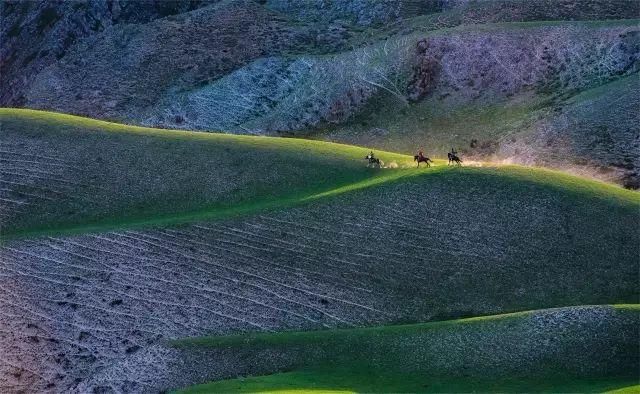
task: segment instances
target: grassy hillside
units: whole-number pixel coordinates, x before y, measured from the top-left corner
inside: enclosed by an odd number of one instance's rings
[[[174,223],[253,212],[260,209],[279,207],[423,173],[439,173],[443,168],[414,170],[410,157],[387,152],[377,152],[387,164],[401,167],[396,169],[368,169],[363,158],[369,150],[364,148],[306,140],[174,131],[122,125],[66,115],[30,110],[0,109],[0,159],[5,165],[0,173],[2,229],[4,237],[51,232],[93,230],[135,225]],[[602,186],[588,186],[609,193],[620,194],[619,189]],[[559,184],[599,185],[567,178]]]
[[[470,158],[542,165],[580,172],[637,188],[640,161],[636,109],[640,105],[635,93],[640,85],[640,78],[635,74],[585,91],[570,98],[564,98],[536,95],[529,92],[495,103],[485,101],[455,106],[443,103],[438,97],[429,97],[422,101],[405,106],[389,95],[380,95],[370,101],[361,113],[344,125],[335,126],[308,134],[314,138],[364,145],[399,152],[411,152],[417,146],[423,146],[432,157],[442,157],[453,146]]]
[[[309,330],[420,322],[567,305],[637,302],[638,293],[637,245],[640,201],[638,194],[618,187],[550,171],[517,167],[448,169],[440,166],[371,187],[320,196],[307,203],[220,220],[202,219],[191,225],[157,226],[151,229],[115,228],[104,232],[70,236],[52,235],[7,241],[0,248],[0,268],[11,280],[6,303],[0,303],[0,312],[17,317],[0,321],[0,329],[7,333],[2,344],[11,365],[38,365],[38,375],[22,372],[22,387],[44,387],[49,383],[83,392],[111,385],[128,392],[146,387],[171,388],[185,377],[184,386],[216,377],[184,373],[179,355],[161,346],[165,339],[262,331]],[[202,363],[227,368],[225,377],[232,377],[252,363],[245,359],[230,364]],[[63,377],[58,378],[59,354],[64,354]],[[4,366],[7,377],[16,372],[14,367]]]
[[[0,369],[9,387],[83,391],[164,389],[232,376],[252,365],[245,359],[222,365],[226,370],[184,373],[183,353],[162,344],[186,336],[219,335],[264,331],[312,330],[421,322],[569,305],[635,303],[638,298],[637,246],[640,242],[640,194],[616,186],[545,169],[508,166],[448,167],[442,164],[418,171],[406,156],[379,152],[384,161],[395,160],[399,169],[367,169],[363,159],[368,149],[313,141],[147,129],[35,111],[1,110],[0,151],[4,237],[0,250],[0,271],[8,280],[0,305],[0,313],[14,318],[0,320],[0,349],[6,360]]]
[[[161,223],[250,211],[254,209],[281,205],[336,188],[381,176],[390,176],[389,172],[366,168],[364,157],[369,151],[365,148],[301,140],[172,131],[135,127],[46,112],[0,108],[0,160],[3,164],[0,179],[2,186],[0,204],[3,236],[50,231],[105,228],[134,223]],[[379,151],[381,159],[404,166],[409,157]]]
[[[197,338],[177,341],[175,345],[185,352],[193,351],[192,359],[209,360],[217,357],[217,363],[233,362],[227,359],[246,359],[247,368],[237,372],[240,376],[271,374],[265,376],[245,377],[197,386],[181,391],[187,393],[224,392],[292,392],[299,390],[326,392],[534,392],[601,392],[636,385],[639,356],[637,345],[640,310],[637,305],[611,307],[579,307],[518,313],[424,324],[313,332],[290,332],[244,336]]]

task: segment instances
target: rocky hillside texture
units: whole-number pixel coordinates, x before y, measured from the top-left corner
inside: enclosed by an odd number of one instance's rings
[[[76,2],[2,2],[0,105],[39,108],[145,125],[249,134],[296,135],[362,144],[410,152],[423,145],[431,156],[440,157],[453,145],[471,158],[553,166],[588,174],[635,188],[639,185],[638,155],[632,151],[639,138],[636,95],[631,94],[640,66],[640,3],[633,0],[431,1],[349,1],[227,0],[221,1],[157,2],[94,1]],[[613,109],[608,97],[623,89],[631,98]],[[597,126],[577,118],[583,114],[612,114],[597,119]],[[575,95],[600,87],[588,94],[600,96],[578,104]],[[626,85],[612,83],[626,77]]]
[[[0,3],[0,42],[0,79],[2,86],[0,93],[0,104],[5,105],[20,106],[25,104],[24,92],[31,79],[48,66],[62,59],[73,45],[114,25],[133,24],[143,24],[164,17],[189,11],[216,2],[209,0],[197,0],[181,1],[171,0],[158,2],[146,1],[137,2],[123,1],[69,1],[53,0],[27,1],[9,0]]]

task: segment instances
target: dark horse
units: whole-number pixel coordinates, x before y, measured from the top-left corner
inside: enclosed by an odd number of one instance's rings
[[[462,160],[454,153],[449,152],[448,155],[448,165],[450,165],[452,163],[457,164],[459,167],[462,163]]]
[[[383,165],[382,161],[378,158],[375,158],[372,152],[365,157],[366,160],[368,160],[368,166],[372,166],[370,165],[376,166],[379,168]]]
[[[414,155],[414,161],[417,161],[418,163],[418,169],[421,162],[427,163],[425,164],[427,165],[425,166],[430,167],[430,163],[433,162],[430,158],[426,157],[427,156]]]

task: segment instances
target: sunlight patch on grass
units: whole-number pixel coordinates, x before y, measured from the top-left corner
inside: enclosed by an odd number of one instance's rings
[[[605,394],[639,394],[640,392],[640,385],[633,385],[625,387],[608,391],[605,392]]]

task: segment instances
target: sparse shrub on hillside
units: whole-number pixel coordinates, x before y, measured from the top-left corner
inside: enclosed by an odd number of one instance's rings
[[[390,95],[399,107],[406,106],[408,101],[417,101],[434,94],[451,110],[465,105],[495,103],[523,93],[565,97],[577,91],[599,85],[619,76],[635,72],[639,68],[638,31],[632,26],[605,27],[576,25],[509,28],[494,27],[487,30],[462,30],[436,34],[393,37],[376,44],[335,55],[320,56],[276,57],[261,59],[201,88],[185,92],[171,91],[151,112],[151,116],[144,120],[145,124],[173,127],[231,131],[235,133],[261,133],[290,132],[323,125],[343,122],[361,110],[374,95]],[[175,115],[181,116],[185,122],[175,123]]]
[[[401,16],[401,9],[405,1],[392,1],[384,0],[380,1],[360,0],[267,0],[265,3],[268,8],[294,15],[295,17],[306,20],[319,21],[331,21],[337,19],[345,19],[352,23],[360,25],[368,25],[384,23],[392,21]]]
[[[38,33],[42,33],[53,24],[60,18],[55,8],[49,7],[42,10],[38,18],[37,27]]]
[[[378,45],[336,55],[311,57],[303,56],[296,59],[282,58],[271,58],[261,59],[209,85],[188,93],[168,95],[154,112],[161,114],[147,119],[145,123],[198,129],[221,130],[243,133],[265,133],[298,129],[302,127],[314,126],[321,122],[340,122],[348,118],[366,103],[367,99],[377,92],[383,91],[396,97],[399,102],[406,103],[405,91],[412,50],[409,37],[384,41]],[[181,115],[185,121],[181,124],[175,124],[175,115]]]

